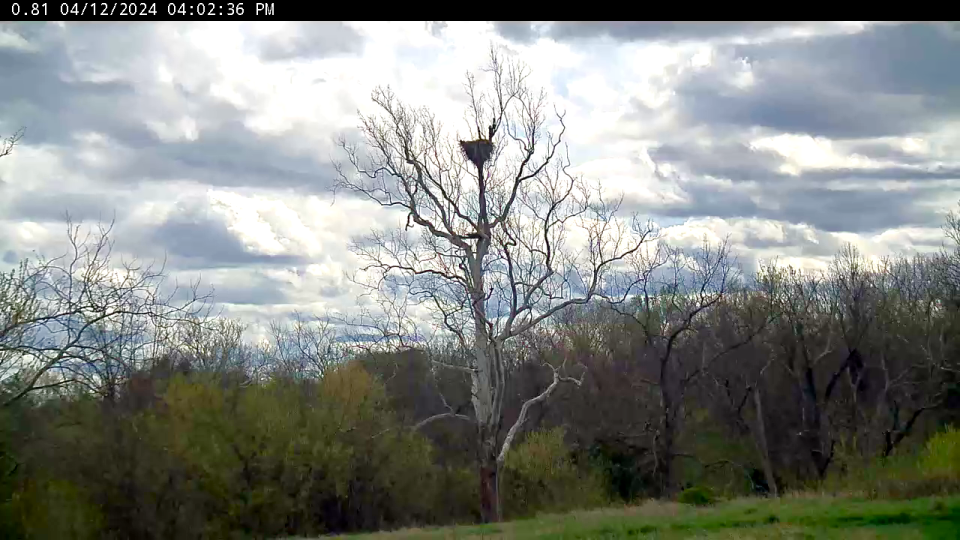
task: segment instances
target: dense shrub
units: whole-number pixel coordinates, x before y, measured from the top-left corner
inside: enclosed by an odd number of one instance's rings
[[[356,364],[347,364],[331,371],[318,381],[298,383],[279,380],[263,384],[240,385],[198,376],[175,375],[148,408],[132,413],[82,400],[56,412],[61,420],[45,428],[45,445],[35,448],[34,459],[58,466],[44,471],[27,459],[31,482],[21,486],[4,508],[31,538],[229,538],[236,534],[270,537],[393,527],[434,520],[434,502],[444,495],[439,488],[440,471],[433,465],[428,441],[397,424],[387,406],[382,386]],[[78,490],[77,485],[92,486],[90,493]]]
[[[432,486],[431,506],[428,517],[421,522],[424,524],[457,524],[474,523],[480,519],[480,507],[477,495],[478,489],[477,475],[475,467],[446,465],[437,467],[436,475],[428,482]]]
[[[920,459],[920,466],[924,475],[930,478],[938,478],[956,481],[960,480],[960,429],[953,427],[949,427],[944,431],[936,434],[928,440]]]
[[[528,516],[541,512],[560,512],[578,508],[587,508],[599,506],[607,502],[606,488],[601,474],[597,471],[574,464],[569,449],[564,442],[564,432],[561,427],[549,430],[531,433],[508,454],[501,482],[502,503],[508,517]]]
[[[839,494],[850,494],[875,498],[891,498],[898,499],[937,495],[954,492],[960,489],[960,430],[950,428],[931,437],[921,449],[913,451],[904,450],[888,457],[856,461],[848,460],[843,468],[828,477],[822,485],[826,491]]]
[[[714,504],[716,501],[715,497],[709,488],[702,486],[693,486],[682,491],[677,498],[679,503],[698,506],[704,506]]]
[[[84,492],[71,482],[60,480],[40,480],[26,482],[11,499],[8,506],[8,514],[3,517],[4,538],[30,538],[53,539],[58,538],[82,540],[101,538],[102,518],[98,509]]]

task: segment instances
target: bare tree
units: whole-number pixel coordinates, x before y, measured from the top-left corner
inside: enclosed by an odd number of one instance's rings
[[[20,142],[26,130],[22,128],[12,135],[0,141],[0,158],[10,155],[15,147]]]
[[[257,369],[254,363],[255,349],[244,342],[244,335],[247,329],[246,325],[239,320],[221,317],[207,318],[184,318],[176,328],[176,332],[169,341],[167,354],[175,356],[177,360],[200,372],[220,374],[251,371]]]
[[[830,421],[829,409],[834,392],[845,369],[845,364],[836,362],[838,350],[836,304],[832,300],[826,276],[822,273],[806,273],[790,267],[781,270],[776,278],[775,299],[780,317],[770,339],[780,366],[784,369],[796,390],[798,403],[799,429],[795,436],[798,447],[804,449],[819,478],[824,477],[835,455],[836,431]]]
[[[749,321],[747,335],[753,338],[749,345],[712,367],[709,372],[711,383],[707,385],[707,393],[722,409],[722,417],[731,422],[738,436],[749,436],[756,447],[768,493],[777,498],[779,493],[769,441],[763,404],[764,380],[774,363],[775,354],[766,338],[771,325],[780,317],[776,303],[778,289],[781,285],[783,273],[775,264],[761,265],[756,274],[753,287],[742,291],[727,298],[725,304],[737,314],[734,318]],[[721,328],[728,313],[720,313],[720,317],[713,320],[711,324]],[[743,340],[736,335],[726,341],[736,344]],[[753,421],[749,417],[751,400],[753,407]]]
[[[953,309],[960,309],[960,212],[950,211],[947,216],[942,229],[948,241],[942,248],[938,258],[941,271],[940,284],[943,288],[942,293]]]
[[[654,393],[659,403],[658,421],[645,428],[651,432],[655,474],[661,492],[670,492],[673,458],[681,455],[676,450],[676,440],[684,410],[683,404],[689,390],[699,378],[707,374],[717,360],[752,341],[764,328],[772,312],[763,298],[759,300],[741,282],[738,268],[726,241],[714,246],[705,241],[698,249],[690,251],[659,244],[656,250],[634,253],[629,257],[631,282],[621,289],[637,291],[629,302],[614,302],[614,309],[633,323],[642,338],[640,357],[655,359],[648,376],[636,379],[646,390]]]
[[[360,128],[369,153],[341,139],[352,170],[340,166],[337,187],[383,206],[404,212],[407,226],[389,231],[377,231],[351,248],[365,263],[356,280],[383,298],[402,298],[405,305],[422,306],[437,332],[455,340],[469,355],[463,365],[448,366],[471,374],[474,418],[477,423],[482,517],[486,521],[500,520],[498,475],[509,449],[523,425],[530,407],[547,399],[562,381],[580,382],[564,374],[564,366],[545,365],[554,372],[552,382],[543,392],[524,401],[518,419],[503,433],[503,408],[509,343],[569,305],[586,303],[606,289],[616,265],[653,235],[651,227],[634,220],[625,222],[615,217],[621,201],[606,201],[599,190],[572,174],[563,139],[566,128],[563,114],[556,113],[557,132],[551,132],[547,120],[547,95],[529,88],[527,67],[492,51],[485,75],[490,79],[489,92],[482,92],[476,77],[466,76],[468,140],[457,140],[430,111],[401,104],[389,88],[377,88],[372,96],[380,114],[361,116]],[[412,319],[406,309],[390,309],[391,315]],[[392,328],[410,328],[410,324],[396,323]],[[436,418],[464,416],[447,413]]]
[[[884,260],[876,270],[874,283],[876,302],[871,354],[865,370],[852,363],[848,368],[848,383],[856,417],[853,429],[867,432],[863,438],[875,444],[879,438],[879,453],[874,447],[870,450],[886,457],[894,452],[899,444],[910,435],[919,418],[927,411],[939,408],[946,402],[949,384],[956,366],[952,348],[951,316],[939,307],[942,289],[937,285],[941,259],[919,255]]]
[[[166,285],[164,268],[131,261],[117,261],[112,255],[111,226],[101,225],[94,234],[81,235],[81,227],[70,222],[68,217],[69,253],[61,257],[24,262],[19,269],[0,278],[0,375],[11,378],[12,386],[0,404],[7,406],[34,391],[76,383],[111,400],[125,377],[144,367],[144,363],[159,357],[173,328],[184,319],[197,316],[207,309],[207,297],[197,294],[197,284],[185,289]]]
[[[288,323],[273,321],[270,325],[270,341],[269,345],[273,362],[272,371],[275,375],[301,380],[321,378],[325,372],[345,359],[345,353],[341,343],[337,341],[337,334],[329,321],[318,318],[311,320],[296,312],[292,321]]]

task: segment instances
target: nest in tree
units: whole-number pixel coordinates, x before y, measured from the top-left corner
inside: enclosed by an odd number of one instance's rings
[[[491,157],[494,149],[494,145],[491,141],[483,139],[469,141],[458,141],[464,154],[479,170]]]

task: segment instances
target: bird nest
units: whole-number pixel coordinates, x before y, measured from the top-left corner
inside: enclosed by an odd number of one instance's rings
[[[481,168],[491,157],[494,149],[494,145],[491,141],[483,139],[468,141],[458,141],[466,158],[474,164],[477,168]]]

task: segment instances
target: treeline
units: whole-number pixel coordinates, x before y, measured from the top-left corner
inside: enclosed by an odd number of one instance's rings
[[[68,255],[54,259],[26,260],[0,278],[0,522],[2,538],[260,538],[386,528],[403,525],[474,521],[479,515],[475,474],[469,454],[469,431],[454,433],[437,424],[427,438],[418,429],[431,411],[444,403],[437,383],[463,392],[462,382],[436,373],[423,355],[375,353],[346,345],[327,323],[299,316],[288,322],[271,324],[269,339],[254,343],[242,323],[212,314],[212,296],[200,294],[198,284],[177,288],[161,268],[115,257],[109,227],[89,232],[70,224]],[[594,505],[606,500],[598,476],[583,475],[566,451],[560,431],[536,435],[516,451],[509,467],[515,487],[505,500],[514,509],[583,504],[581,479],[594,479]],[[543,492],[541,485],[567,489]]]
[[[376,350],[345,343],[328,323],[299,316],[271,326],[269,339],[252,344],[240,322],[214,316],[197,287],[173,288],[161,270],[128,262],[118,271],[107,228],[88,238],[71,225],[69,257],[25,262],[0,280],[0,366],[2,370],[2,536],[10,538],[264,538],[479,520],[476,429],[471,421],[470,378],[452,366],[464,352],[449,343]],[[651,266],[658,274],[627,303],[595,302],[567,310],[511,347],[504,424],[511,425],[526,397],[543,392],[554,376],[544,365],[564,365],[582,384],[561,386],[549,399],[533,404],[519,442],[509,454],[499,483],[506,517],[674,495],[685,486],[705,486],[726,495],[767,494],[828,485],[885,458],[915,453],[932,433],[957,419],[960,322],[960,222],[952,214],[945,228],[951,248],[939,253],[868,261],[852,247],[843,248],[826,272],[807,272],[771,265],[749,280],[739,279],[726,246],[672,252]],[[906,496],[945,488],[941,485],[918,484]]]

